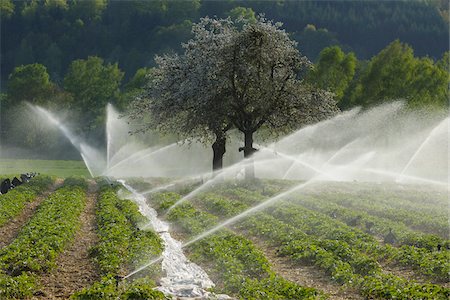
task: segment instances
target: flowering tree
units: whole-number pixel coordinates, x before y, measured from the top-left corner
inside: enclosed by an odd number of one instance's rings
[[[185,51],[183,55],[171,55],[157,56],[155,60],[158,66],[154,71],[147,84],[144,94],[133,103],[130,118],[141,119],[150,112],[150,116],[140,129],[143,130],[154,128],[168,132],[175,132],[188,139],[197,139],[205,142],[212,141],[213,157],[213,170],[221,169],[226,148],[226,133],[232,126],[227,114],[228,108],[228,98],[223,87],[224,83],[220,80],[221,62],[217,55],[231,39],[232,23],[227,20],[216,20],[204,19],[199,24],[195,24],[192,29],[194,36],[188,43],[183,45]]]
[[[183,55],[168,55],[157,58],[158,67],[155,77],[150,82],[143,97],[136,102],[131,117],[141,118],[147,111],[151,113],[153,125],[162,129],[179,132],[187,136],[202,138],[214,136],[215,140],[212,147],[214,152],[213,169],[221,168],[225,149],[226,133],[230,128],[235,127],[244,134],[244,157],[249,157],[255,150],[253,146],[253,134],[264,125],[277,132],[298,128],[302,125],[326,118],[338,111],[331,94],[320,90],[315,90],[303,82],[300,76],[311,64],[306,57],[301,56],[294,41],[278,25],[260,17],[255,20],[240,20],[203,18],[199,23],[193,26],[193,39],[183,46],[185,51]],[[153,127],[149,122],[144,128]]]
[[[312,65],[307,58],[301,55],[296,47],[296,42],[291,40],[286,32],[280,29],[281,25],[259,17],[256,22],[244,23],[241,30],[235,32],[230,43],[226,44],[221,56],[224,62],[222,73],[225,78],[227,93],[230,97],[229,101],[231,109],[230,119],[233,125],[244,134],[244,157],[248,157],[257,149],[253,149],[253,134],[264,125],[274,131],[285,131],[297,128],[304,124],[311,123],[328,117],[338,111],[332,94],[319,90],[315,90],[302,81],[301,75]],[[252,178],[252,168],[248,174]]]

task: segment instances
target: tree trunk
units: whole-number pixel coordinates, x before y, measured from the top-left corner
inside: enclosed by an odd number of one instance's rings
[[[213,154],[213,172],[214,172],[223,168],[223,157],[226,151],[226,137],[216,135],[216,139],[214,143],[212,144]]]
[[[253,131],[248,131],[244,132],[245,141],[244,148],[244,158],[250,158],[254,152],[257,150],[253,148]],[[251,180],[255,178],[255,172],[253,162],[251,159],[249,159],[249,164],[245,169],[245,177],[247,180]]]

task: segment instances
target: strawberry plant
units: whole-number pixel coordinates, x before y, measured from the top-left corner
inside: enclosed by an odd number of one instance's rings
[[[24,208],[26,203],[31,202],[38,195],[45,191],[51,184],[55,180],[48,176],[43,175],[34,178],[30,181],[26,183],[19,186],[5,194],[0,196],[0,226],[4,225],[10,220],[21,213]]]

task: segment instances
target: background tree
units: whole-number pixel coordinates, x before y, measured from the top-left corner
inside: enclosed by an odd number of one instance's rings
[[[14,3],[10,0],[4,0],[0,1],[0,16],[3,18],[10,18],[14,13],[14,7],[15,7]]]
[[[317,60],[320,51],[326,47],[330,47],[333,45],[339,45],[340,43],[336,36],[336,34],[332,32],[325,28],[319,28],[317,29],[315,25],[311,24],[307,24],[302,31],[293,32],[292,35],[295,40],[301,45],[302,53],[307,56],[310,60],[315,61]]]
[[[405,99],[410,106],[424,106],[438,108],[448,108],[448,93],[449,73],[438,66],[442,63],[434,63],[431,59],[427,58],[418,59],[414,57],[413,51],[411,47],[402,43],[397,40],[390,44],[371,60],[365,70],[362,74],[354,90],[351,92],[349,101],[354,105],[372,106],[383,102],[401,99]]]
[[[15,102],[17,104],[23,101],[27,101],[33,103],[39,103],[48,99],[54,87],[50,80],[46,67],[40,64],[29,64],[16,67],[9,77],[7,86],[8,90],[8,99],[11,104]]]
[[[120,97],[120,92],[119,87],[124,74],[119,68],[117,64],[105,64],[101,58],[97,57],[90,57],[85,60],[76,60],[71,64],[67,73],[64,79],[64,86],[65,90],[73,95],[74,100],[74,104],[72,108],[80,113],[84,130],[94,130],[104,119],[104,110],[107,103],[116,104]]]
[[[256,17],[255,13],[251,8],[247,8],[239,6],[238,6],[229,11],[227,14],[232,20],[235,20],[244,19],[251,22],[255,22],[256,21]]]
[[[23,64],[40,63],[47,65],[53,81],[60,82],[71,62],[76,59],[84,59],[89,56],[103,57],[107,62],[117,62],[126,73],[125,78],[130,78],[141,67],[155,66],[153,55],[171,51],[182,53],[181,43],[191,39],[190,28],[202,16],[235,17],[239,15],[249,16],[261,14],[284,23],[284,27],[299,44],[302,51],[311,61],[315,61],[320,51],[326,46],[339,45],[347,52],[352,51],[361,59],[369,59],[388,44],[397,38],[413,46],[419,56],[429,56],[435,59],[441,57],[443,52],[448,50],[448,0],[406,1],[256,1],[252,0],[208,1],[192,0],[188,1],[146,0],[121,1],[101,0],[71,0],[21,1],[1,0],[0,4],[2,40],[1,55],[1,78],[5,80],[15,67]]]
[[[404,98],[408,91],[409,83],[412,79],[415,62],[414,55],[412,49],[406,45],[401,43],[397,40],[384,49],[371,60],[365,72],[362,76],[351,97],[351,102],[361,104],[365,106],[372,106],[387,100]]]
[[[416,59],[416,63],[413,72],[414,78],[410,83],[409,93],[407,94],[408,104],[414,107],[425,107],[429,109],[443,109],[447,111],[449,106],[449,93],[450,75],[448,71],[439,67],[439,61],[436,65],[432,59],[425,57],[424,58]]]
[[[343,97],[344,93],[355,74],[357,59],[353,53],[345,54],[337,45],[332,47],[327,47],[320,52],[318,62],[314,66],[307,76],[307,80],[310,84],[315,85],[319,88],[333,92],[336,96],[336,100],[339,102]]]
[[[132,103],[135,99],[141,96],[145,92],[145,88],[150,79],[154,76],[155,71],[154,68],[141,68],[136,71],[135,75],[123,86],[123,87],[119,103],[115,106],[120,110],[126,110]]]
[[[36,115],[27,104],[28,103],[49,107],[53,110],[59,111],[60,109],[69,107],[72,102],[71,95],[60,89],[57,85],[50,81],[46,68],[42,65],[38,64],[32,64],[15,68],[8,80],[8,93],[2,97],[0,104],[1,108],[0,113],[0,125],[1,129],[0,136],[3,145],[8,145],[21,150],[29,149],[32,150],[24,155],[32,156],[38,153],[50,153],[54,154],[58,152],[58,146],[62,146],[58,132],[42,122],[41,117]]]

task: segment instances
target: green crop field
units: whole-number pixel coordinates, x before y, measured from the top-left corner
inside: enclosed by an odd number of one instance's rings
[[[0,299],[47,299],[57,295],[75,299],[168,299],[164,293],[155,289],[167,273],[162,272],[161,254],[168,246],[163,242],[165,231],[155,232],[141,208],[153,207],[161,218],[170,224],[169,233],[184,245],[183,251],[188,259],[201,267],[216,284],[210,291],[217,294],[225,294],[237,299],[448,299],[450,292],[448,276],[450,269],[450,245],[447,218],[448,192],[444,189],[417,185],[329,182],[317,182],[293,193],[285,193],[299,183],[295,181],[258,179],[253,181],[239,180],[224,180],[192,194],[201,186],[199,181],[187,180],[168,186],[169,178],[136,178],[118,182],[103,178],[62,177],[55,179],[55,174],[67,174],[83,168],[80,162],[60,161],[10,161],[9,173],[19,172],[18,166],[46,167],[53,176],[40,175],[0,197],[0,211],[5,216],[0,219]],[[260,205],[280,194],[285,195],[266,207]],[[389,242],[386,237],[391,230],[396,238]],[[135,195],[141,195],[142,202],[137,201]]]
[[[51,175],[59,177],[79,176],[86,177],[86,178],[90,176],[88,171],[85,165],[82,161],[64,160],[35,160],[13,159],[0,159],[0,175],[11,174],[15,176],[18,174],[30,172],[37,172],[43,174]]]

